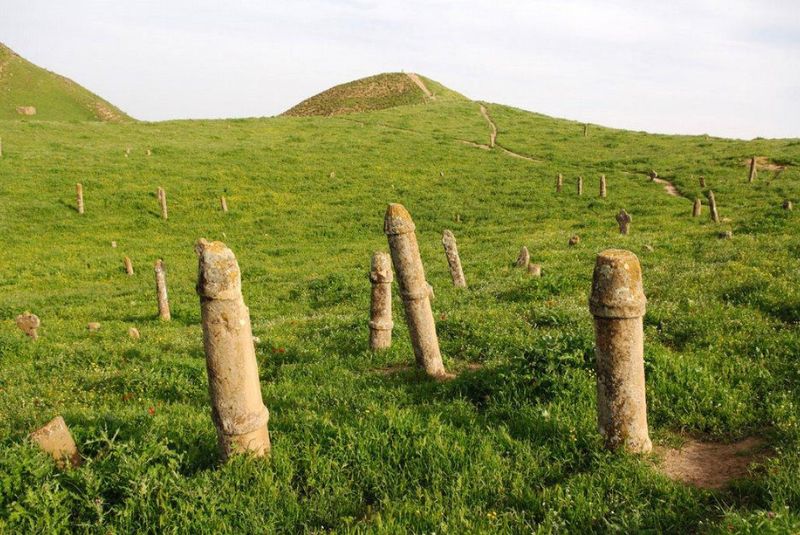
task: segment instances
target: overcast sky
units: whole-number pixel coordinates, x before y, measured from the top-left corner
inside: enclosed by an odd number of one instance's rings
[[[357,0],[160,0],[156,1],[110,0],[0,0],[0,40],[34,63],[73,79],[141,120],[275,115],[331,85],[385,71],[416,71],[474,99],[507,104],[553,116],[651,132],[723,135],[731,137],[800,137],[800,0],[751,1],[721,0],[595,1],[591,0],[527,1],[463,1],[407,0],[400,2]]]

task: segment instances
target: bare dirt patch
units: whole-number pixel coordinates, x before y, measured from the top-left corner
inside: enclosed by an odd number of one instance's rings
[[[426,97],[431,99],[435,99],[435,97],[429,90],[422,79],[418,75],[414,73],[406,73],[409,78],[422,90]]]
[[[659,469],[671,479],[701,488],[712,489],[724,488],[733,480],[746,477],[749,473],[751,465],[763,460],[769,456],[769,451],[764,440],[758,437],[749,437],[735,443],[725,444],[706,442],[689,439],[679,448],[656,448],[657,453],[664,457]]]
[[[682,196],[680,192],[674,184],[666,180],[658,178],[654,178],[653,181],[657,183],[662,185],[667,193],[672,196],[678,197]]]

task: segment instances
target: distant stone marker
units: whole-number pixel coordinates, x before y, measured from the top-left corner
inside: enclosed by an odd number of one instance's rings
[[[607,197],[607,188],[606,177],[603,173],[600,178],[600,188],[599,195],[602,199]]]
[[[730,230],[725,230],[727,231],[723,231],[719,232],[718,237],[721,239],[732,239],[734,233]]]
[[[167,220],[168,218],[168,209],[165,190],[160,186],[157,191],[157,195],[160,208],[161,214],[162,219]]]
[[[701,188],[706,188],[706,183],[705,178],[704,176],[700,176],[699,179],[699,183]]]
[[[36,115],[37,111],[36,107],[32,106],[17,106],[16,109],[17,113],[21,115],[30,116]]]
[[[647,453],[653,448],[648,434],[643,353],[643,318],[646,307],[646,299],[643,291],[641,269],[638,258],[632,252],[616,249],[610,249],[599,253],[596,259],[589,305],[590,311],[594,317],[597,394],[598,427],[608,449],[622,448],[631,453]]]
[[[127,275],[131,276],[134,275],[134,269],[130,257],[126,256],[124,258],[124,265]]]
[[[467,286],[457,246],[456,240],[451,230],[444,230],[442,240],[452,280],[455,287],[463,288]]]
[[[530,263],[529,265],[528,263],[527,271],[530,276],[535,277],[540,277],[542,272],[542,268],[541,264],[534,263]]]
[[[197,290],[200,300],[206,364],[212,408],[212,418],[216,427],[221,458],[225,461],[235,454],[246,453],[261,457],[269,454],[271,446],[268,428],[269,413],[263,402],[249,311],[243,300],[241,289],[241,272],[233,252],[221,242],[211,242],[201,239],[195,246],[199,257]]]
[[[71,434],[62,416],[57,416],[41,428],[31,433],[30,439],[55,460],[59,468],[76,467],[80,466],[81,460],[77,447]]]
[[[582,176],[579,176],[577,180],[577,193],[580,197],[583,193],[583,180]]]
[[[790,200],[786,199],[783,203],[782,206],[784,210],[788,210],[789,211],[793,210],[793,204]]]
[[[559,193],[562,191],[563,185],[563,176],[560,172],[557,176],[556,187],[556,192]]]
[[[0,159],[3,155],[2,146],[2,139],[0,136]]]
[[[81,183],[76,183],[76,208],[79,214],[84,214],[84,205],[83,188]]]
[[[157,295],[159,315],[159,318],[164,321],[169,321],[171,317],[167,291],[165,268],[161,259],[158,259],[155,263],[154,267]]]
[[[620,234],[627,235],[629,232],[630,223],[632,222],[632,217],[624,209],[620,209],[622,210],[617,214],[616,219],[619,226],[619,230]]]
[[[530,263],[530,255],[528,250],[526,246],[522,246],[520,250],[517,258],[515,262],[515,267],[526,268]]]
[[[757,175],[757,161],[755,156],[753,156],[750,160],[749,176],[748,180],[751,184],[754,181]]]
[[[710,214],[711,220],[718,224],[720,221],[714,194],[712,190],[709,190],[707,194],[708,200],[709,202]]]
[[[384,252],[374,252],[371,261],[371,267],[369,276],[371,283],[371,298],[369,327],[370,331],[369,345],[371,350],[376,351],[391,347],[393,325],[392,314],[391,284],[393,280],[391,256]]]
[[[24,332],[28,336],[34,340],[38,340],[38,329],[41,324],[39,317],[27,311],[17,316],[15,322],[18,328]]]
[[[96,332],[100,330],[101,326],[102,325],[98,322],[91,322],[87,323],[87,330],[90,332]]]
[[[228,208],[225,196],[221,196],[220,198],[220,202],[221,208],[224,213],[226,213],[228,212]]]
[[[130,327],[128,330],[128,335],[131,339],[138,340],[140,339],[140,334],[139,330],[135,327]]]
[[[692,211],[692,217],[698,217],[701,215],[702,207],[701,199],[697,198],[694,201]]]
[[[415,225],[410,215],[402,204],[389,204],[385,216],[384,229],[388,242],[404,305],[409,332],[414,350],[417,366],[425,370],[428,375],[440,379],[448,377],[442,362],[430,300],[428,285],[426,280],[415,233]]]
[[[583,136],[586,137],[588,136],[588,123],[584,123],[583,128]]]
[[[655,181],[658,177],[658,173],[654,170],[651,170],[649,174],[649,177],[651,181]]]
[[[580,236],[576,235],[574,235],[569,239],[568,244],[570,246],[575,246],[579,244],[580,242]]]

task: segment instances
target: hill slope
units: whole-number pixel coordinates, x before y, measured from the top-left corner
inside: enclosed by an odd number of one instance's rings
[[[36,112],[31,118],[44,120],[94,121],[117,122],[132,120],[129,116],[111,104],[69,79],[41,68],[24,59],[6,46],[0,43],[0,119],[17,119],[28,116],[24,113],[20,113],[19,108],[35,108]]]

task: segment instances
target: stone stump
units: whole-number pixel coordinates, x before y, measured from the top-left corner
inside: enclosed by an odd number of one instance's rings
[[[38,340],[38,330],[41,324],[39,317],[27,311],[17,316],[15,322],[18,328],[24,332],[29,337],[34,340]]]
[[[451,230],[444,230],[442,240],[452,280],[455,287],[464,288],[467,286],[457,246],[456,240]]]
[[[74,440],[62,416],[58,416],[39,429],[30,434],[30,439],[53,458],[61,469],[80,466],[81,462],[80,455]]]
[[[130,276],[134,275],[134,269],[130,257],[126,256],[124,258],[124,265],[126,273]]]
[[[515,262],[515,267],[525,268],[529,265],[530,261],[530,255],[528,250],[526,246],[522,246],[520,250],[517,258]]]
[[[631,221],[632,223],[632,216],[627,213],[623,208],[616,216],[616,220],[619,226],[619,232],[624,235],[628,235]]]
[[[371,261],[371,267],[369,276],[371,283],[371,298],[369,327],[370,331],[369,345],[371,350],[376,351],[391,347],[393,325],[392,316],[391,285],[393,278],[390,254],[383,252],[374,252]]]
[[[701,215],[702,205],[700,198],[696,198],[693,204],[692,212],[692,216],[694,217],[698,217]]]
[[[154,267],[157,295],[159,318],[164,321],[169,321],[171,318],[167,289],[165,268],[161,259],[158,259],[155,263]]]

